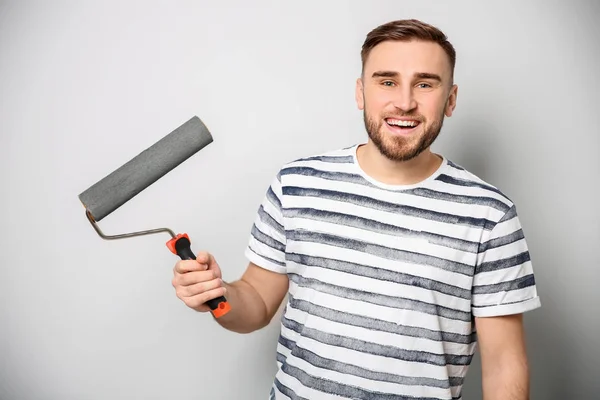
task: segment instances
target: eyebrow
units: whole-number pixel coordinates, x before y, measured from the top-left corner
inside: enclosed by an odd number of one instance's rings
[[[439,82],[443,81],[442,80],[440,76],[436,74],[430,73],[419,73],[415,74],[415,77],[419,79],[430,79],[435,80]]]
[[[373,78],[384,77],[391,78],[399,76],[397,72],[389,71],[375,71],[372,75]]]
[[[398,77],[399,73],[392,71],[376,71],[372,74],[372,78],[393,78]],[[422,72],[414,74],[414,78],[421,79],[431,79],[439,82],[443,81],[439,75],[431,73]]]

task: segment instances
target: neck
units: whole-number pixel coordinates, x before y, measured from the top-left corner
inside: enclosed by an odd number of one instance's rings
[[[374,179],[385,184],[396,185],[410,185],[415,184],[424,180],[433,174],[441,165],[442,159],[439,155],[432,153],[429,148],[424,151],[416,157],[407,161],[393,161],[382,155],[370,139],[367,144],[360,145],[357,150],[357,159],[360,166],[366,174],[370,176]]]

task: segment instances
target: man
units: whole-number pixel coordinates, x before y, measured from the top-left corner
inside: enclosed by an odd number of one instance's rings
[[[220,265],[210,253],[199,253],[196,261],[180,261],[175,265],[173,283],[178,297],[190,307],[201,312],[209,311],[205,301],[225,294],[233,310],[216,321],[225,328],[242,333],[253,332],[269,324],[284,298],[289,294],[282,319],[277,357],[278,369],[271,391],[271,399],[460,399],[463,382],[478,342],[482,361],[483,391],[485,400],[527,400],[530,383],[521,314],[540,306],[528,250],[514,204],[499,190],[429,148],[441,130],[444,117],[451,117],[456,105],[457,87],[453,82],[455,51],[443,33],[434,27],[416,20],[401,20],[382,25],[368,34],[362,49],[363,71],[356,84],[356,102],[364,114],[368,142],[289,162],[275,176],[258,211],[246,252],[250,263],[239,281],[222,283]]]

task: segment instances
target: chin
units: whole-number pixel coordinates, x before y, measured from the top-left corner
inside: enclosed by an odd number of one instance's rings
[[[407,161],[413,159],[421,153],[419,150],[419,143],[408,143],[404,140],[399,144],[397,138],[389,138],[383,142],[373,141],[381,154],[392,161]]]
[[[427,142],[421,132],[413,132],[413,134],[407,136],[388,132],[385,126],[381,128],[377,136],[370,136],[371,140],[382,155],[392,161],[399,162],[403,162],[411,160],[419,156],[428,147]]]

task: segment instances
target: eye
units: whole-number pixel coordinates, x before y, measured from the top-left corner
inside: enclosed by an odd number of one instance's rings
[[[392,81],[387,80],[389,81],[384,81],[381,83],[385,86],[393,86],[394,84],[394,82]]]
[[[419,83],[417,86],[417,87],[425,89],[428,88],[432,88],[432,86],[430,84],[426,83]]]

